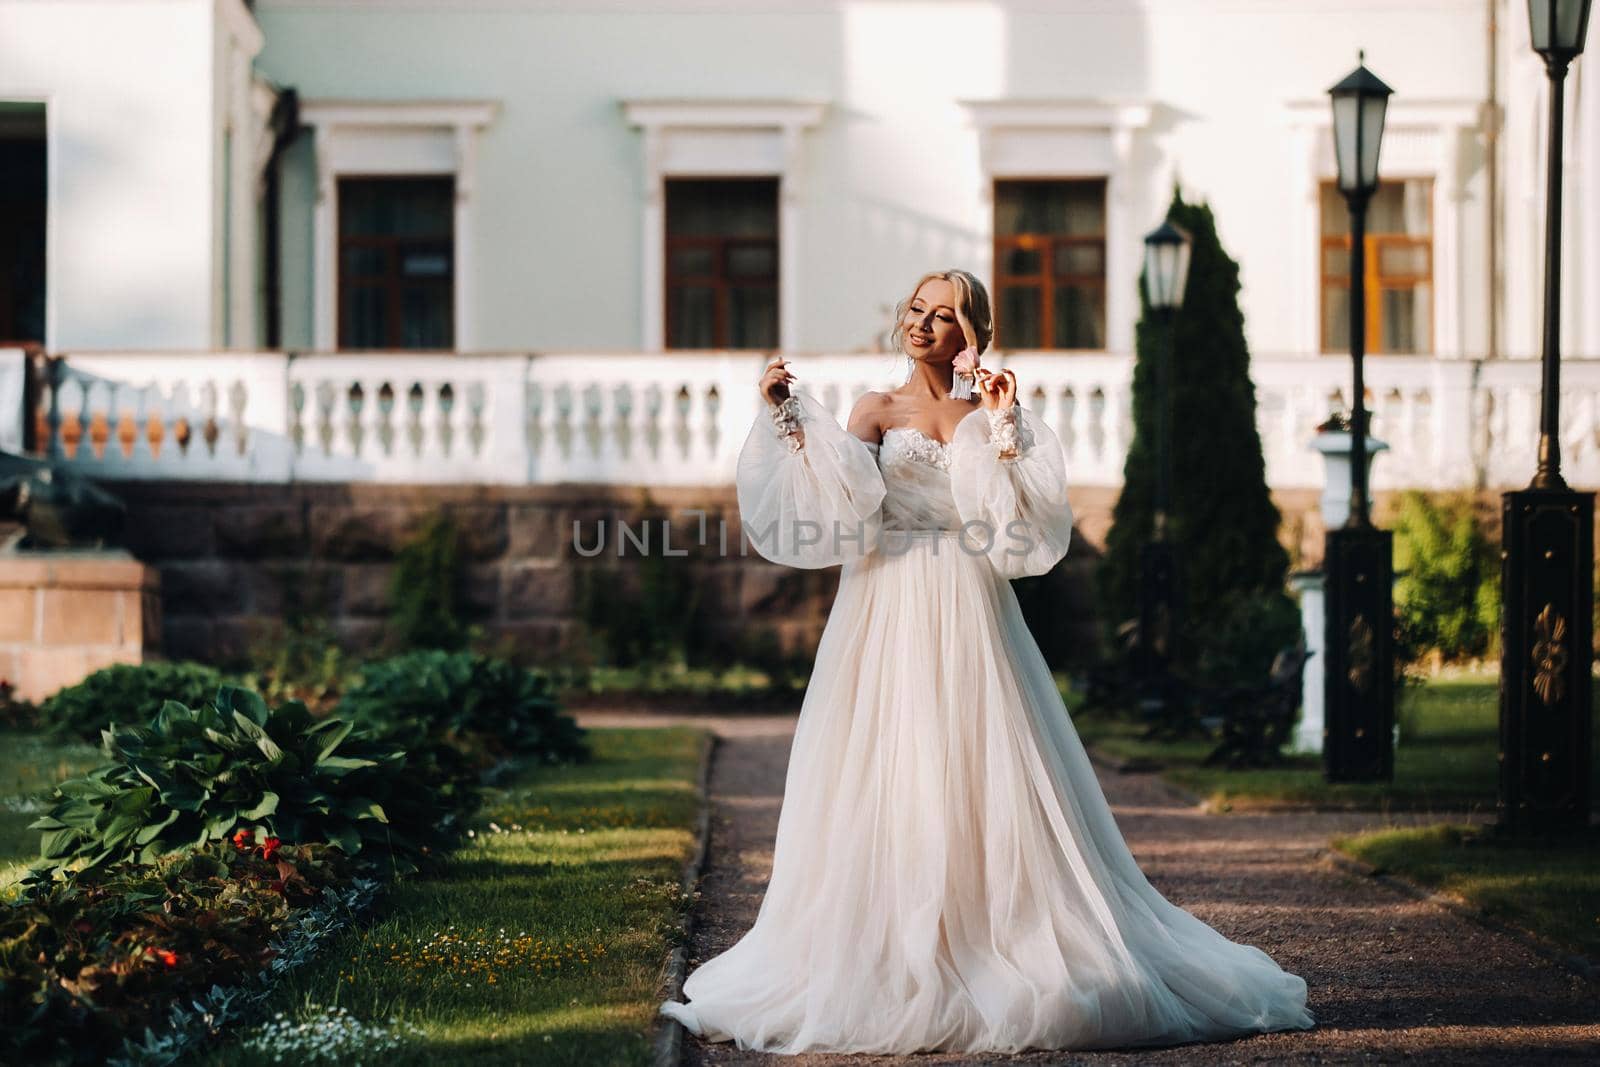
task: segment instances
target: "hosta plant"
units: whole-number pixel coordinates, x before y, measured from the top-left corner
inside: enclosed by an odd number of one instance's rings
[[[366,666],[360,684],[345,694],[337,713],[411,746],[425,742],[444,745],[491,759],[516,755],[552,762],[584,760],[590,754],[583,731],[569,715],[562,714],[549,676],[480,654],[431,650],[406,654]]]
[[[169,700],[193,707],[208,701],[226,681],[226,677],[212,667],[188,662],[152,662],[138,665],[114,665],[92,673],[81,682],[58,691],[43,702],[39,712],[41,722],[54,733],[73,735],[92,742],[100,740],[103,730],[117,725],[146,726]]]
[[[211,702],[195,708],[169,701],[148,727],[120,726],[106,732],[103,744],[110,761],[83,777],[62,783],[55,791],[51,810],[31,826],[42,831],[41,856],[46,868],[90,867],[125,858],[148,862],[180,848],[230,840],[241,831],[298,842],[329,842],[351,856],[372,848],[411,856],[447,831],[450,815],[429,792],[415,789],[407,778],[405,751],[391,742],[375,740],[340,718],[317,720],[299,703],[288,703],[270,711],[259,694],[224,686]]]

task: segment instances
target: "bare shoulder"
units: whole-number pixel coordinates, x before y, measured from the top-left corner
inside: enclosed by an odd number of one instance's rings
[[[887,394],[869,390],[857,399],[849,415],[847,430],[867,442],[876,444],[881,442],[883,426],[883,416],[892,401]]]

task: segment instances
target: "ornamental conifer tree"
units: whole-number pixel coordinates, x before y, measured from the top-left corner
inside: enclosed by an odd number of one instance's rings
[[[1289,557],[1277,538],[1280,516],[1266,485],[1249,356],[1238,299],[1239,265],[1223,250],[1209,205],[1186,203],[1176,188],[1167,219],[1189,233],[1193,244],[1185,300],[1175,317],[1169,381],[1172,476],[1168,531],[1177,548],[1180,578],[1180,627],[1174,635],[1175,669],[1215,683],[1262,681],[1277,649],[1294,642],[1299,630],[1297,611],[1283,590]],[[1113,626],[1138,615],[1139,549],[1152,535],[1158,455],[1155,360],[1161,357],[1165,328],[1150,310],[1142,277],[1132,392],[1134,433],[1100,571],[1103,618]]]

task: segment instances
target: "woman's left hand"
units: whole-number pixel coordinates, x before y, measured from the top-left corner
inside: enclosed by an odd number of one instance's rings
[[[987,410],[1003,410],[1012,406],[1015,402],[1018,390],[1017,380],[1014,371],[1006,368],[996,372],[980,367],[977,372],[976,383],[982,406]]]

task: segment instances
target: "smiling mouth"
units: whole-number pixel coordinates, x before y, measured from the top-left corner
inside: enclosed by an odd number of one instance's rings
[[[932,337],[925,338],[914,335],[911,335],[909,339],[912,344],[919,346],[926,346],[932,344]]]

